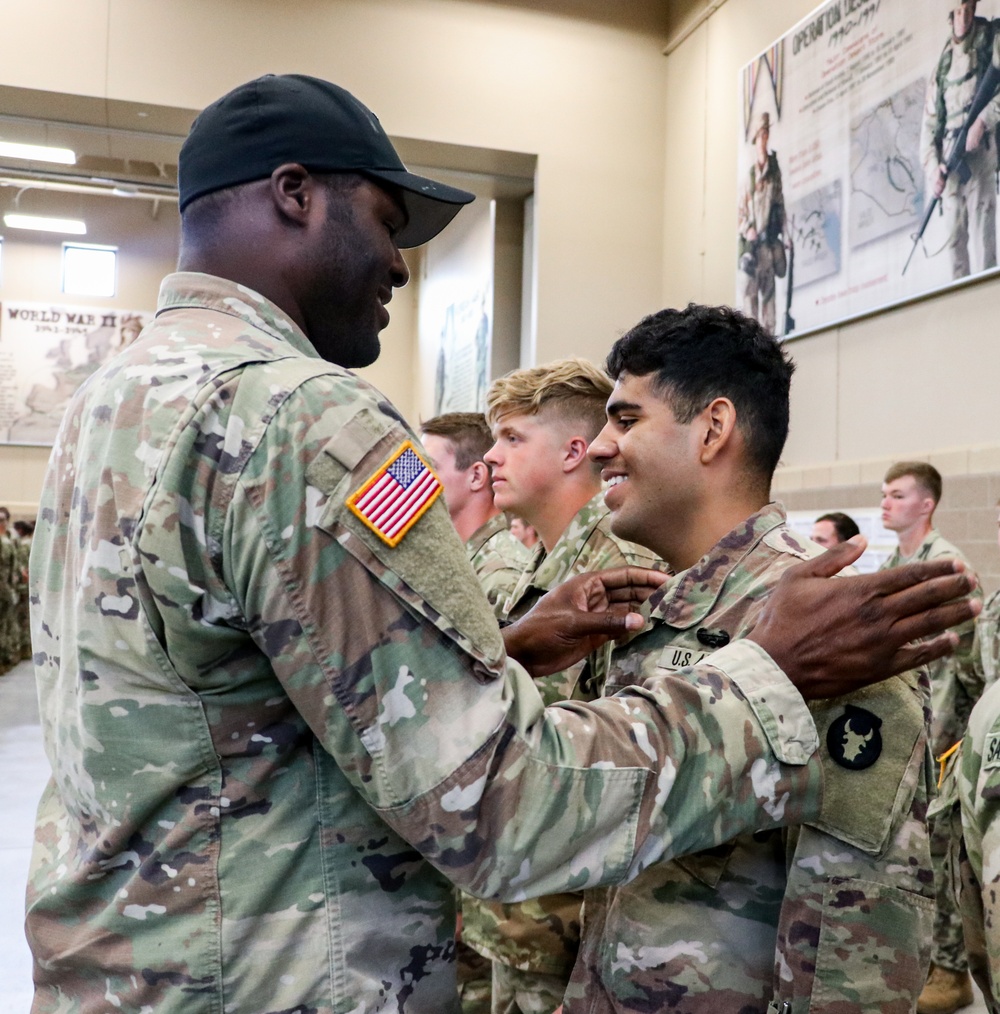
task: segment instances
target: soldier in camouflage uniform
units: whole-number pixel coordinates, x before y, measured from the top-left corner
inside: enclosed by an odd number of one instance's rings
[[[18,588],[20,583],[17,549],[9,528],[10,513],[6,507],[0,507],[0,674],[10,670],[21,658],[21,641],[17,619]]]
[[[432,465],[442,484],[446,506],[460,538],[465,542],[473,568],[491,605],[499,617],[505,602],[527,565],[530,554],[508,529],[507,518],[494,506],[490,466],[482,459],[494,441],[483,413],[455,413],[434,417],[421,424],[421,436]]]
[[[1000,1014],[1000,849],[1000,683],[993,680],[973,710],[957,763],[957,783],[960,796],[964,834],[963,847],[959,857],[962,914],[971,971],[983,994],[990,1014]]]
[[[919,149],[930,192],[940,198],[945,219],[953,278],[958,279],[996,266],[996,191],[997,153],[994,132],[1000,117],[1000,98],[989,102],[968,132],[965,160],[970,177],[963,182],[958,173],[947,174],[946,168],[956,137],[962,130],[982,78],[995,58],[996,31],[994,22],[975,16],[977,0],[958,2],[949,16],[951,32],[928,82]]]
[[[1000,672],[1000,589],[987,600],[977,621],[976,634],[979,656],[985,683],[989,685],[996,681]],[[1000,518],[998,518],[998,543],[1000,543]],[[996,505],[1000,508],[1000,502]]]
[[[607,507],[603,505],[598,472],[586,456],[589,442],[602,426],[611,383],[604,372],[585,360],[566,358],[540,367],[515,371],[494,382],[487,395],[488,416],[496,442],[485,458],[492,467],[496,504],[519,515],[541,534],[529,563],[502,609],[503,620],[523,616],[544,594],[576,574],[622,565],[651,566],[659,562],[648,551],[621,541],[610,533]],[[514,904],[468,900],[463,903],[463,930],[466,943],[493,962],[493,1011],[497,1014],[550,1014],[560,1003],[574,963],[579,943],[581,895],[573,891]],[[568,670],[536,681],[546,705],[567,699],[592,700],[603,678],[604,652],[599,652]]]
[[[287,75],[242,86],[200,115],[181,153],[182,270],[163,281],[156,321],[80,387],[61,425],[44,486],[31,579],[33,635],[44,739],[53,774],[40,802],[28,892],[27,932],[35,960],[35,1014],[73,1009],[78,1014],[307,1010],[325,1014],[394,1009],[405,1014],[455,1014],[453,881],[482,895],[507,898],[620,881],[679,848],[702,849],[751,827],[819,819],[824,762],[802,693],[817,698],[867,682],[866,665],[891,672],[950,647],[946,636],[914,650],[907,642],[972,613],[966,602],[928,611],[968,588],[951,566],[923,565],[882,581],[824,579],[851,557],[840,551],[789,576],[751,640],[724,647],[688,672],[664,676],[616,699],[545,710],[528,674],[511,659],[443,506],[415,439],[383,396],[344,367],[373,360],[391,289],[407,280],[398,245],[426,240],[451,216],[456,193],[406,174],[373,116],[345,92],[313,79]],[[545,606],[504,631],[515,655],[555,669],[568,664],[580,637],[624,628],[607,620],[604,583],[584,578],[557,601],[583,603],[601,615]],[[391,486],[430,492],[414,511],[374,513],[367,494]],[[568,651],[551,653],[553,620],[571,625]],[[718,722],[745,731],[722,754]],[[814,645],[837,630],[838,653],[817,655]]]
[[[776,278],[784,277],[787,267],[785,248],[786,217],[780,168],[776,154],[768,148],[770,119],[769,113],[763,112],[752,139],[755,156],[746,181],[740,192],[738,206],[738,261],[742,290],[742,307],[745,314],[760,321],[769,333],[775,333],[776,319]]]
[[[421,424],[421,436],[431,464],[442,483],[446,507],[460,537],[465,543],[473,569],[488,600],[499,618],[531,555],[508,529],[507,518],[494,506],[490,467],[482,459],[494,441],[484,414],[455,412],[434,417]],[[457,944],[457,971],[463,1014],[489,1014],[491,1008],[492,980],[491,962],[465,943],[460,932]]]
[[[33,528],[33,524],[23,521],[16,521],[13,526],[18,537],[16,542],[18,577],[17,623],[20,640],[20,656],[23,661],[31,658],[28,589],[28,570]]]
[[[647,868],[627,886],[586,892],[583,944],[565,1002],[565,1014],[666,1011],[703,1014],[725,1011],[838,1012],[911,1010],[924,979],[933,896],[926,826],[926,682],[913,673],[881,683],[876,690],[829,702],[819,723],[832,758],[827,789],[841,800],[836,817],[790,830],[741,836],[716,849]],[[787,433],[791,363],[759,325],[730,309],[691,306],[685,311],[667,310],[646,319],[616,343],[607,362],[616,386],[608,406],[609,422],[589,451],[603,467],[612,529],[686,568],[649,599],[647,628],[613,655],[605,689],[610,694],[698,662],[718,646],[738,641],[752,631],[775,583],[788,567],[822,550],[790,531],[780,505],[768,503],[771,477]]]
[[[919,1014],[947,1014],[972,1001],[967,957],[956,890],[957,876],[953,861],[960,849],[961,828],[956,788],[949,780],[933,805],[930,816],[931,846],[937,889],[937,912],[933,933],[932,966],[928,983],[918,1005]],[[909,561],[949,558],[962,560],[971,574],[969,563],[959,549],[944,539],[932,526],[933,513],[941,496],[941,477],[934,467],[922,462],[899,462],[887,471],[883,485],[882,512],[883,526],[899,535],[899,547],[882,567],[887,570]],[[961,636],[957,652],[931,666],[931,747],[934,758],[945,756],[964,736],[970,712],[984,689],[984,679],[975,644],[975,622],[969,621],[955,631]],[[983,592],[977,588],[975,595],[981,601]]]

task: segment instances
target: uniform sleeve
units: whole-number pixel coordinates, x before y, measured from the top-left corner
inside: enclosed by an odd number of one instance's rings
[[[943,129],[940,91],[937,79],[937,63],[928,77],[924,109],[921,123],[920,146],[920,160],[928,179],[932,181],[943,158],[940,136]]]
[[[960,904],[968,937],[979,942],[986,955],[974,962],[970,952],[970,966],[992,1012],[1000,1010],[1000,934],[996,931],[1000,921],[1000,685],[994,682],[973,711],[962,747],[959,782],[968,871],[964,871]]]
[[[545,709],[527,673],[505,657],[499,630],[442,504],[435,501],[396,545],[390,545],[346,505],[404,448],[411,435],[384,407],[367,397],[345,397],[321,378],[302,385],[279,410],[243,470],[228,512],[223,549],[227,579],[253,637],[319,742],[378,814],[460,886],[478,895],[511,899],[620,881],[653,861],[713,846],[746,829],[802,822],[818,815],[822,774],[815,758],[816,732],[800,698],[766,654],[752,645],[731,645],[692,669],[655,678],[612,698],[586,704],[568,702]]]

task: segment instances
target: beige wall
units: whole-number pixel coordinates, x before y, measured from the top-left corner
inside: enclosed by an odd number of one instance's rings
[[[261,0],[42,0],[36,5],[11,5],[0,41],[0,84],[136,102],[183,108],[199,108],[239,82],[265,72],[304,72],[332,78],[354,91],[375,110],[393,136],[537,154],[538,359],[545,360],[572,353],[601,358],[615,335],[659,303],[662,272],[664,89],[662,48],[667,25],[658,0],[633,2],[610,18],[602,3],[568,0],[548,3],[551,13],[538,12],[535,4],[476,0]],[[413,418],[416,404],[416,283],[394,296],[390,328],[382,334],[383,357],[364,374]],[[35,501],[45,454],[40,449],[0,448],[0,469],[11,470],[5,484],[13,500]],[[7,298],[32,298],[11,283]],[[419,274],[419,254],[409,258],[414,282]]]
[[[128,199],[70,195],[35,191],[23,194],[19,207],[22,212],[84,218],[88,225],[88,235],[79,238],[82,242],[118,246],[118,295],[108,299],[61,294],[61,256],[63,235],[5,229],[0,274],[0,313],[4,302],[22,300],[74,305],[114,306],[123,309],[154,310],[161,277],[172,270],[176,261],[178,220],[176,205],[162,203],[154,220],[151,202]],[[34,514],[49,453],[48,447],[0,445],[0,502],[10,507],[15,518]],[[4,202],[3,210],[9,210],[9,203]]]
[[[793,383],[792,428],[783,463],[792,470],[860,465],[864,460],[965,453],[970,446],[1000,447],[1000,403],[995,395],[1000,381],[1000,349],[992,325],[1000,292],[1000,279],[992,279],[789,343],[789,350],[799,366]],[[753,0],[729,0],[667,58],[668,103],[666,145],[664,300],[669,305],[690,301],[733,302],[736,253],[735,213],[737,192],[738,72],[748,61],[818,5],[815,0],[784,0],[778,5]],[[797,477],[794,485],[826,485]],[[952,474],[967,474],[967,463]]]
[[[330,77],[353,90],[376,111],[392,135],[538,154],[538,359],[573,353],[602,356],[612,337],[659,303],[662,278],[663,145],[665,104],[662,46],[667,35],[658,0],[628,3],[614,16],[632,27],[610,28],[596,3],[552,3],[558,13],[541,13],[531,4],[438,0],[215,0],[41,0],[35,5],[11,5],[0,42],[0,83],[198,109],[241,80],[269,71],[300,71]]]

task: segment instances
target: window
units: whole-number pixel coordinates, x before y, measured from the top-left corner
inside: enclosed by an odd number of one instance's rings
[[[115,296],[116,287],[117,248],[67,242],[63,244],[63,271],[62,292],[66,294],[103,297]]]

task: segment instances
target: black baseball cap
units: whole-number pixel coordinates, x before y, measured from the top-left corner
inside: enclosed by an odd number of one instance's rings
[[[197,198],[214,191],[268,177],[280,165],[295,161],[313,173],[353,172],[398,186],[409,220],[395,237],[400,248],[418,247],[440,232],[464,205],[474,200],[474,194],[408,172],[375,115],[349,92],[332,83],[308,75],[267,75],[239,86],[204,109],[195,120],[178,156],[180,211]]]

